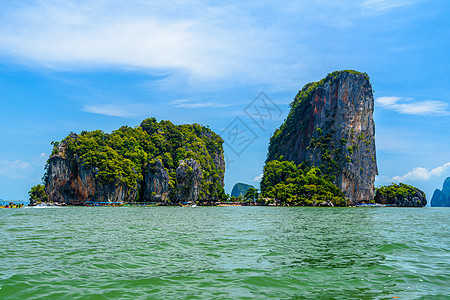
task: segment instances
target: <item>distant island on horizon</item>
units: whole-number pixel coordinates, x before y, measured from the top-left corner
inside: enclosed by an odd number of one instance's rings
[[[450,177],[447,177],[444,181],[443,185],[442,190],[436,189],[433,194],[431,201],[431,207],[450,207]]]

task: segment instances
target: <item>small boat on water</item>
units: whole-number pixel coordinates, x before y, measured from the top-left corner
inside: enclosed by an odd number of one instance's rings
[[[184,207],[197,207],[197,204],[192,202],[193,201],[188,201],[190,202],[181,202],[180,201],[179,206]]]
[[[86,201],[85,204],[87,206],[118,206],[122,206],[125,204],[122,202],[104,202],[90,201]]]
[[[358,203],[354,206],[357,207],[383,207],[386,206],[378,203],[377,203]]]
[[[160,206],[161,204],[157,202],[130,202],[126,203],[122,206],[129,207],[149,207]]]
[[[20,203],[19,201],[0,201],[3,203],[0,203],[0,209],[7,208],[22,208],[24,205],[24,203]]]

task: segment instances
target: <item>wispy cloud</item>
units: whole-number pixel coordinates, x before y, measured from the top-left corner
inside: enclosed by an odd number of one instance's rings
[[[261,26],[256,26],[247,15],[231,5],[212,6],[202,1],[194,1],[167,3],[160,1],[152,3],[138,0],[123,2],[91,1],[83,2],[67,0],[63,1],[44,0],[37,1],[32,5],[5,5],[5,11],[0,14],[0,52],[49,67],[59,69],[110,66],[179,72],[183,72],[194,78],[221,78],[235,73],[260,74],[255,68],[260,60],[273,59],[279,54],[278,44],[270,41],[274,33]]]
[[[83,111],[91,113],[105,115],[109,116],[124,117],[129,117],[135,115],[135,111],[134,113],[130,108],[125,105],[109,104],[95,104],[93,105],[84,105],[82,109]]]
[[[254,177],[253,181],[259,182],[262,178],[263,177],[263,173],[261,173],[261,174],[255,177]]]
[[[396,176],[392,178],[392,181],[397,182],[410,181],[408,180],[415,181],[426,181],[433,177],[437,177],[442,175],[446,170],[450,168],[450,162],[448,162],[431,170],[421,167],[414,168],[413,170],[401,176]]]
[[[396,8],[405,6],[409,6],[418,2],[420,1],[418,0],[365,0],[361,5],[362,9],[367,12],[371,11],[374,12],[382,12]]]
[[[317,46],[323,47],[321,38],[319,46],[316,37],[324,26],[345,30],[352,27],[361,14],[360,6],[349,0],[329,1],[323,0],[287,1],[281,6],[276,2],[265,1],[255,4],[240,2],[214,3],[204,0],[170,1],[144,1],[140,0],[118,1],[93,0],[89,1],[61,0],[38,0],[4,4],[0,12],[0,54],[11,56],[14,60],[33,66],[42,66],[59,70],[81,70],[106,67],[136,69],[176,76],[182,74],[182,80],[191,83],[218,82],[222,84],[227,80],[247,84],[261,83],[281,87],[298,85],[298,81],[304,79],[305,70],[318,69],[318,64],[327,60],[322,55],[312,56]],[[379,1],[369,0],[362,3],[365,8],[380,11],[411,3],[405,0]]]
[[[11,161],[5,160],[0,160],[0,176],[5,176],[14,179],[25,178],[26,174],[23,173],[29,171],[32,169],[32,165],[28,162],[20,160]]]
[[[172,101],[172,105],[176,107],[177,108],[186,108],[190,109],[203,108],[220,108],[230,106],[228,105],[211,102],[205,102],[195,101],[188,99],[180,99],[178,100]]]
[[[415,101],[411,98],[393,97],[380,97],[376,99],[376,104],[381,107],[385,109],[396,111],[402,114],[419,115],[449,115],[450,113],[447,109],[447,103],[440,101]]]

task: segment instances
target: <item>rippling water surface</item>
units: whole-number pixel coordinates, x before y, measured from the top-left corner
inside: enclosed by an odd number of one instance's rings
[[[270,297],[284,299],[391,299],[395,297],[402,299],[446,299],[450,293],[450,209],[428,208],[301,208],[273,207],[205,207],[189,208],[167,207],[99,207],[67,207],[63,208],[29,208],[0,210],[0,299],[54,298],[85,299],[145,299],[149,298],[164,299],[186,298],[193,299],[249,299]]]

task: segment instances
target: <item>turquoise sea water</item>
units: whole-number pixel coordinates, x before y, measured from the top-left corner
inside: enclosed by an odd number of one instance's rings
[[[179,299],[262,299],[266,298],[287,299],[413,299],[450,299],[450,208],[344,208],[260,207],[203,207],[189,208],[167,207],[66,207],[62,208],[29,208],[0,210],[0,299]]]

